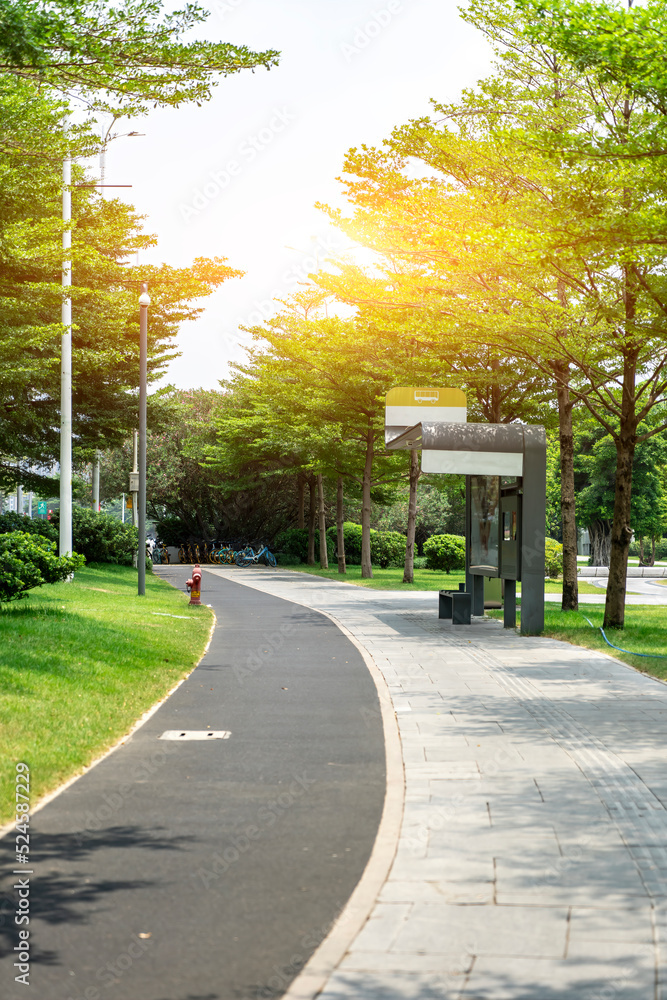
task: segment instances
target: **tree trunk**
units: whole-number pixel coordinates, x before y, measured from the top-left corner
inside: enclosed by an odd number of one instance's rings
[[[337,485],[337,548],[338,570],[339,574],[346,574],[345,545],[343,522],[343,477],[339,475]]]
[[[373,577],[371,559],[370,534],[371,490],[373,455],[373,428],[369,425],[366,436],[366,454],[362,488],[362,532],[361,555],[361,578],[368,579]]]
[[[611,522],[608,520],[602,520],[598,519],[590,524],[588,528],[590,540],[591,554],[591,566],[609,566],[611,547]]]
[[[644,538],[645,537],[641,536],[639,542],[639,565],[642,566],[646,565],[644,557]]]
[[[655,566],[655,556],[656,540],[656,536],[652,534],[651,539],[651,557],[650,566]]]
[[[406,554],[403,581],[410,584],[414,583],[414,559],[417,494],[417,485],[421,472],[419,464],[419,455],[416,449],[410,450],[409,495]]]
[[[326,531],[324,498],[323,485],[323,478],[321,473],[317,473],[317,483],[319,507],[319,536],[320,558],[320,565],[322,569],[329,569],[328,561]]]
[[[622,629],[624,625],[627,567],[629,546],[632,535],[631,522],[631,502],[632,472],[636,439],[636,430],[622,427],[617,444],[617,464],[615,482],[614,512],[612,526],[608,584],[605,605],[604,628]]]
[[[297,508],[297,526],[300,530],[305,528],[305,493],[306,481],[304,476],[300,473],[297,478],[298,493]]]
[[[491,410],[490,423],[501,423],[501,397],[500,386],[497,380],[498,376],[496,375],[494,380],[491,385]],[[495,372],[499,372],[500,364],[497,358],[491,359],[491,369]]]
[[[570,398],[569,385],[569,366],[563,362],[554,362],[552,366],[556,377],[559,425],[561,488],[561,510],[563,541],[563,584],[562,611],[578,610],[577,543],[577,533],[575,508],[574,457],[574,445],[572,419],[573,403]]]
[[[316,564],[315,559],[315,532],[317,512],[316,480],[314,476],[311,476],[308,481],[309,489],[309,512],[308,535],[308,551],[307,564],[313,566]]]

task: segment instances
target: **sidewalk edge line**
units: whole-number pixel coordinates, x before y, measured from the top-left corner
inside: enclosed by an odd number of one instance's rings
[[[190,676],[203,660],[210,646],[217,621],[215,613],[210,607],[213,618],[207,642],[200,659],[185,676],[180,679],[165,695],[143,714],[123,736],[111,747],[76,774],[69,778],[62,784],[55,789],[41,797],[36,804],[30,808],[30,817],[47,805],[73,784],[85,775],[93,768],[126,743],[131,736],[152,717],[155,713]],[[15,820],[0,827],[0,841],[15,828]]]

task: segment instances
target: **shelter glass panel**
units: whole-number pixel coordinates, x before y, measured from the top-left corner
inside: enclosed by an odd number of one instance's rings
[[[500,477],[494,476],[471,475],[470,480],[471,513],[470,522],[470,572],[492,577],[499,575],[500,509]]]

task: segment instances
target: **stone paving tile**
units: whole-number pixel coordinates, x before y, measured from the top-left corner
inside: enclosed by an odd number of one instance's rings
[[[369,972],[345,971],[341,970],[332,975],[324,989],[318,996],[318,1000],[348,1000],[352,997],[356,1000],[457,1000],[461,997],[463,975],[450,977],[446,972],[436,973],[423,973]]]
[[[355,940],[351,950],[356,949],[378,951],[388,951],[404,925],[414,903],[378,903],[369,919],[364,926]]]
[[[409,920],[403,924],[390,949],[397,953],[433,953],[511,956],[553,958],[563,957],[566,949],[568,909],[549,908],[541,914],[540,920],[536,920],[533,908],[516,906],[508,907],[490,905],[479,907],[460,906],[443,903],[419,903],[414,904]]]
[[[587,907],[573,907],[570,916],[570,929],[568,954],[573,942],[586,941],[636,943],[650,944],[654,935],[652,924],[654,910],[645,904],[641,904],[635,907],[627,906],[618,911],[598,909]]]
[[[341,970],[348,970],[414,973],[445,973],[449,976],[455,977],[455,981],[461,986],[465,974],[471,971],[475,957],[464,952],[444,952],[437,954],[408,954],[404,953],[359,951],[355,949],[349,953],[341,963]]]
[[[622,954],[616,959],[596,959],[593,942],[590,958],[578,960],[556,960],[486,957],[477,958],[461,995],[463,1000],[653,1000],[655,993],[655,968],[652,959],[641,951],[637,954]]]

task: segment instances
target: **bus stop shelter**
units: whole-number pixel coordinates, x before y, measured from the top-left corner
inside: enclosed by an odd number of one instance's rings
[[[483,577],[499,577],[504,583],[505,625],[515,624],[516,581],[521,580],[521,633],[540,634],[544,626],[546,468],[546,432],[539,425],[465,423],[451,420],[423,419],[412,426],[402,429],[396,425],[387,428],[386,445],[387,449],[420,449],[422,453],[422,471],[428,473],[454,473],[466,475],[466,587],[472,592],[472,614],[483,615]]]

